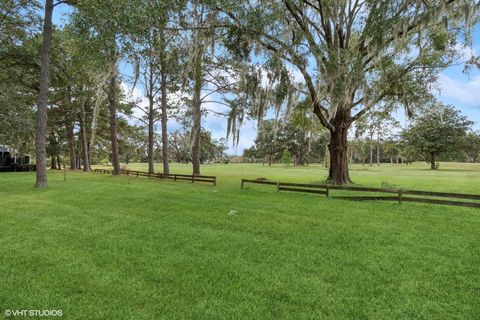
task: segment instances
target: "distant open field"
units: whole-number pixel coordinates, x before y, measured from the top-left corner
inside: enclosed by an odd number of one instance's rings
[[[420,204],[387,202],[352,202],[308,194],[279,192],[270,186],[252,185],[241,191],[239,179],[261,177],[288,182],[324,182],[327,170],[317,165],[301,167],[267,166],[260,164],[203,165],[202,174],[218,176],[218,185],[130,178],[98,174],[68,173],[64,183],[62,172],[50,172],[48,190],[33,189],[34,173],[0,173],[0,196],[2,207],[0,211],[0,313],[7,309],[62,309],[63,319],[478,319],[480,312],[480,209]],[[480,194],[480,164],[441,163],[439,171],[431,171],[424,162],[411,165],[351,166],[351,177],[356,184],[379,187],[386,184],[412,189]],[[172,164],[171,173],[191,173],[190,165]],[[146,164],[128,164],[130,170],[146,170]]]

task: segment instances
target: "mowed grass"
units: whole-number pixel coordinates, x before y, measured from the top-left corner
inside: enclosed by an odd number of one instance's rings
[[[240,191],[240,179],[263,177],[283,181],[318,182],[325,180],[326,170],[320,166],[289,168],[256,164],[203,165],[201,173],[218,175],[218,185],[118,177],[99,174],[68,173],[65,183],[61,172],[50,172],[48,190],[33,189],[34,173],[0,173],[0,312],[9,309],[62,309],[63,319],[479,319],[480,313],[480,209],[406,203],[354,202],[331,199],[316,195],[278,192],[270,186],[252,185]],[[405,188],[474,193],[480,193],[480,164],[441,164],[440,171],[429,171],[424,163],[408,166],[353,166],[351,174],[354,181],[363,185],[380,186],[383,182]],[[171,172],[190,173],[190,165],[172,164]],[[145,164],[131,164],[128,168],[144,170]],[[238,210],[238,215],[228,215],[229,210]]]

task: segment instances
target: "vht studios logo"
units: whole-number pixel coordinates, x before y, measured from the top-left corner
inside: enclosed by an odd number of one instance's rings
[[[4,313],[6,317],[62,317],[62,310],[32,310],[34,309],[29,310],[25,309],[21,310],[14,310],[7,309]]]

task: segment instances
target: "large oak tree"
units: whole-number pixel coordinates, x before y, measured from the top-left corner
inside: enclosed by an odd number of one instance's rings
[[[410,108],[418,97],[416,92],[428,90],[436,69],[449,65],[459,30],[468,30],[478,5],[472,1],[458,0],[433,0],[429,1],[407,0],[368,0],[333,0],[319,1],[309,0],[253,1],[234,1],[228,5],[222,4],[227,23],[235,24],[239,46],[262,48],[270,57],[280,58],[285,65],[295,67],[302,75],[306,91],[312,102],[311,108],[320,122],[330,133],[329,151],[330,155],[329,181],[338,185],[351,182],[348,169],[347,134],[352,124],[381,102],[388,99]],[[456,28],[461,22],[466,28]]]

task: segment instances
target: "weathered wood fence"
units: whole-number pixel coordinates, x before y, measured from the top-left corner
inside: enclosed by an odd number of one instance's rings
[[[162,179],[170,179],[175,181],[179,180],[183,180],[190,181],[193,183],[198,182],[204,182],[213,183],[213,185],[216,185],[216,176],[197,175],[173,174],[154,173],[142,172],[144,171],[124,170],[122,168],[121,173],[131,176],[142,177]],[[95,173],[113,174],[113,170],[105,169],[95,169]]]
[[[306,192],[325,195],[333,198],[358,201],[378,200],[383,201],[396,201],[400,204],[403,202],[412,202],[458,206],[480,208],[480,202],[474,202],[480,200],[480,195],[471,194],[449,193],[412,190],[394,189],[389,189],[369,187],[343,186],[320,184],[286,183],[267,180],[259,180],[241,179],[241,187],[243,190],[245,183],[263,184],[276,186],[278,191]],[[338,190],[358,192],[376,193],[381,194],[391,194],[387,196],[377,195],[342,195],[332,196],[331,190]],[[451,200],[454,199],[469,200],[471,202]],[[424,196],[422,197],[411,197],[413,196]],[[436,198],[445,198],[443,199],[434,199]]]

